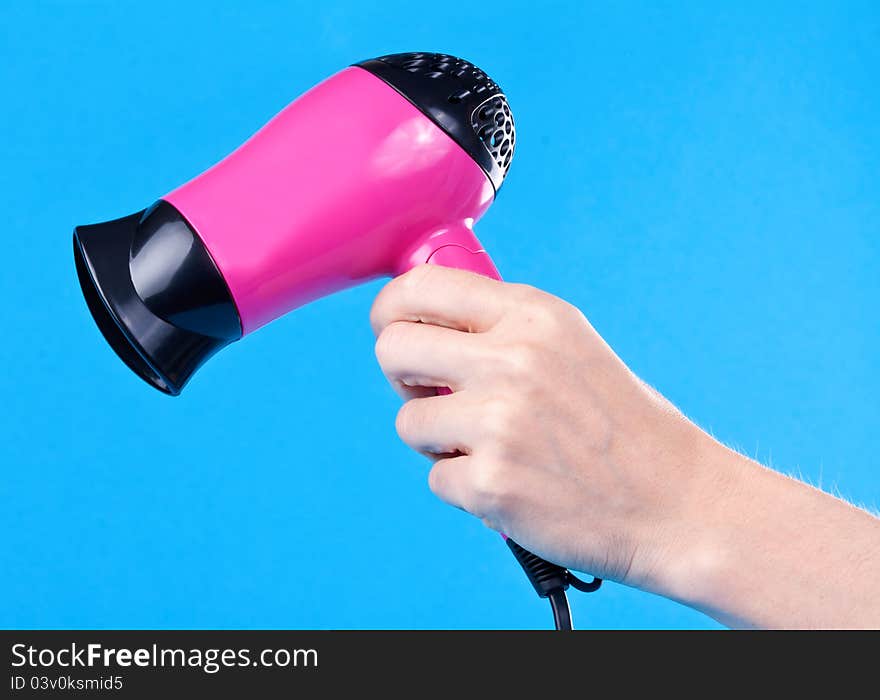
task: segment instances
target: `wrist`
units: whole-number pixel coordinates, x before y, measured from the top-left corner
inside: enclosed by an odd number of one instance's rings
[[[762,466],[712,440],[699,459],[699,472],[709,474],[712,488],[694,489],[694,499],[685,499],[679,525],[663,567],[655,592],[702,611],[730,627],[856,627],[876,625],[880,618],[880,607],[876,602],[876,583],[880,578],[880,556],[876,547],[880,539],[880,521],[866,512],[806,484]]]
[[[753,461],[726,447],[701,431],[693,449],[691,469],[694,476],[677,505],[677,512],[667,534],[663,560],[655,567],[658,574],[652,588],[654,592],[726,621],[721,601],[737,579],[751,574],[743,569],[742,551],[757,530],[755,518],[766,505],[767,493],[772,487],[772,472]]]

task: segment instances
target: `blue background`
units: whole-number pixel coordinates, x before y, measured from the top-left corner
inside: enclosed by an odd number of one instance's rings
[[[385,0],[381,3],[3,3],[0,15],[2,241],[0,379],[0,627],[544,628],[551,619],[498,538],[475,520],[438,502],[426,487],[427,463],[398,443],[392,423],[398,404],[375,364],[367,315],[379,282],[325,299],[272,324],[212,359],[177,400],[146,388],[105,347],[79,294],[71,253],[71,227],[134,212],[218,160],[296,95],[354,60],[402,50],[436,50],[468,56],[505,86],[521,136],[510,178],[478,230],[507,279],[538,285],[577,303],[627,363],[712,433],[747,453],[870,507],[877,507],[880,482],[877,461],[880,265],[880,14],[875,3],[775,4],[539,3],[451,7]],[[585,627],[715,627],[711,620],[674,603],[610,584],[595,596],[572,596],[576,621]]]

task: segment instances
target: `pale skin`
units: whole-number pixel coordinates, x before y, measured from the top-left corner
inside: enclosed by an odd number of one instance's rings
[[[395,426],[404,442],[433,461],[428,485],[439,498],[468,512],[550,561],[680,601],[730,626],[769,628],[880,628],[880,518],[806,484],[769,469],[725,447],[686,418],[679,410],[633,374],[573,305],[532,287],[495,281],[471,273],[434,266],[421,266],[387,284],[374,303],[370,320],[377,335],[376,354],[385,375],[405,400]],[[437,395],[436,387],[450,387],[452,394]]]

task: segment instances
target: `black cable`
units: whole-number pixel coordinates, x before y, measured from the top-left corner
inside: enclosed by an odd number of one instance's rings
[[[556,630],[566,631],[573,630],[573,624],[570,609],[565,591],[562,589],[557,589],[548,594],[548,596],[553,614],[555,626]]]
[[[557,630],[569,630],[573,629],[570,609],[565,591],[571,586],[580,591],[590,593],[598,590],[602,583],[602,579],[595,577],[590,581],[585,581],[575,576],[565,568],[547,561],[528,551],[508,537],[507,544],[540,597],[549,598]]]
[[[602,583],[602,579],[594,576],[591,581],[585,581],[573,575],[569,570],[567,578],[569,584],[576,589],[582,592],[589,593],[594,592],[599,589]]]

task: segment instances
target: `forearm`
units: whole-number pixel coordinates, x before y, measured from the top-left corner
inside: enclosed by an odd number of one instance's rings
[[[658,583],[659,592],[701,610],[729,626],[773,628],[880,628],[880,519],[822,491],[761,466],[713,442],[717,446],[712,456],[730,476],[726,491],[686,518],[690,531],[678,538],[682,550],[672,561],[667,577]]]

